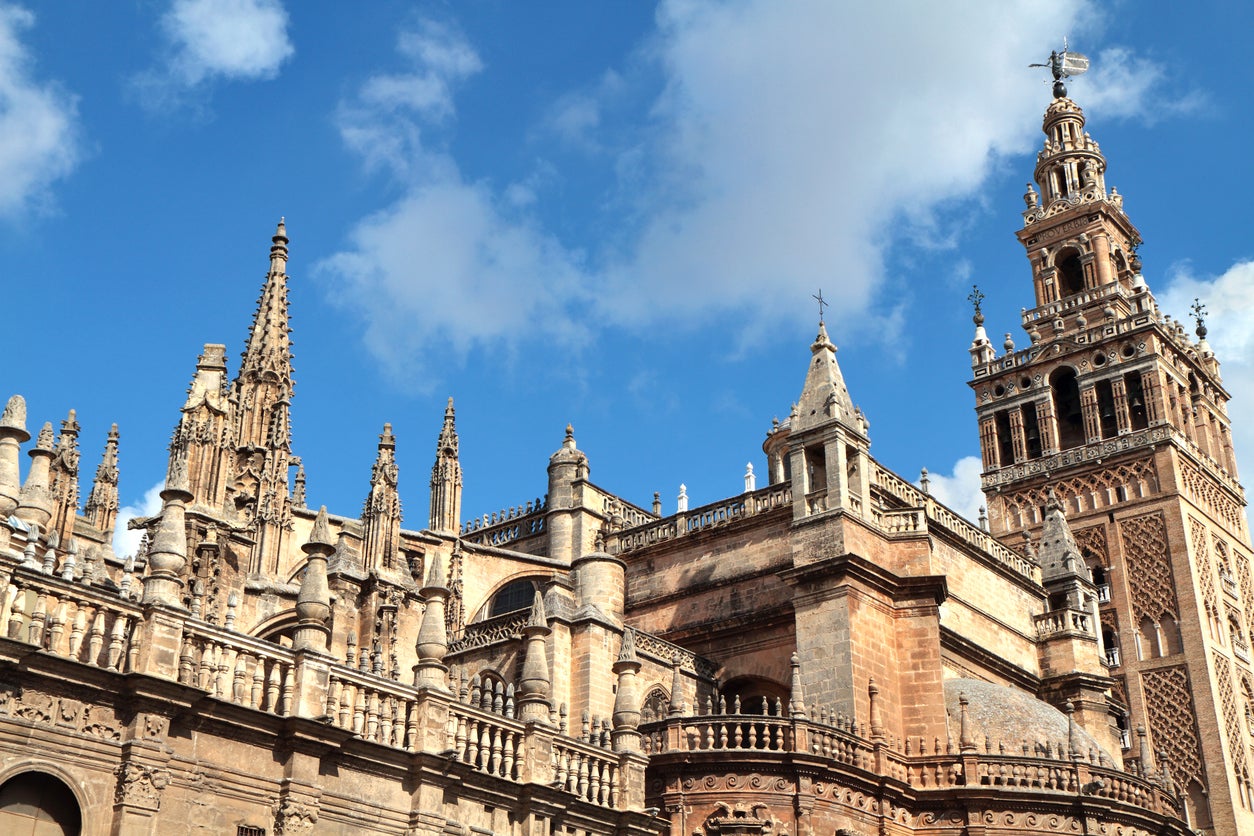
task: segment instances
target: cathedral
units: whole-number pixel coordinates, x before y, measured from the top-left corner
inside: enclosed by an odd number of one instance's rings
[[[293,377],[287,302],[288,234],[280,222],[240,366],[229,371],[223,344],[205,344],[175,422],[160,513],[133,522],[145,532],[137,554],[116,554],[118,432],[112,431],[84,497],[75,413],[55,425],[27,419],[39,406],[11,396],[0,424],[0,832],[16,834],[445,834],[449,836],[935,836],[1083,833],[1133,836],[1254,833],[1254,675],[1250,660],[1251,548],[1219,366],[1199,316],[1195,337],[1161,312],[1139,269],[1139,240],[1079,106],[1056,87],[1018,233],[1032,277],[1022,282],[1024,346],[993,347],[977,302],[970,356],[988,516],[970,522],[870,455],[870,424],[847,389],[825,324],[797,354],[798,400],[764,439],[763,487],[749,471],[741,494],[665,516],[657,499],[638,505],[591,480],[591,460],[568,425],[531,500],[496,510],[464,509],[455,404],[449,400],[435,445],[428,518],[402,526],[394,436],[384,425],[363,507],[329,511],[306,493],[302,456],[291,445]]]

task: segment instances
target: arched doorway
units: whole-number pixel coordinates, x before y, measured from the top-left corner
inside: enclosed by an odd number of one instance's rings
[[[81,833],[82,817],[78,802],[70,788],[60,779],[42,772],[25,772],[11,778],[0,787],[0,832],[9,836],[77,836]]]

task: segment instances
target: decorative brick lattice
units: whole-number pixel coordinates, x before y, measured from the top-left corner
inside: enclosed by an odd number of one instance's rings
[[[1207,509],[1218,519],[1224,522],[1231,531],[1244,532],[1244,517],[1241,506],[1234,501],[1209,477],[1182,460],[1180,466],[1181,481],[1187,492],[1194,500]]]
[[[1074,531],[1073,533],[1082,555],[1096,559],[1103,567],[1110,567],[1110,562],[1107,547],[1107,539],[1104,525],[1097,525]]]
[[[1128,704],[1126,677],[1113,677],[1111,691],[1111,698],[1126,708]]]
[[[1231,666],[1227,657],[1215,650],[1213,656],[1217,683],[1220,695],[1231,759],[1239,774],[1247,773],[1245,744],[1242,738],[1235,699]]]
[[[1119,523],[1125,554],[1127,579],[1131,590],[1135,619],[1138,623],[1145,615],[1158,622],[1165,612],[1178,622],[1178,610],[1174,580],[1169,558],[1165,523],[1161,511],[1124,519]]]
[[[1152,734],[1153,746],[1158,763],[1168,765],[1174,779],[1184,787],[1193,779],[1203,787],[1207,786],[1203,772],[1200,746],[1188,675],[1184,665],[1148,671],[1142,674],[1148,720]]]
[[[1123,487],[1134,495],[1157,493],[1157,477],[1151,458],[1147,458],[1091,472],[1067,479],[1054,480],[1043,486],[1007,494],[1005,500],[1008,509],[1022,514],[1046,505],[1048,490],[1052,487],[1064,505],[1072,506],[1077,497],[1111,494],[1099,505],[1105,505],[1118,500],[1114,495],[1118,488]]]
[[[1194,563],[1201,582],[1206,610],[1210,615],[1219,613],[1214,576],[1214,570],[1208,547],[1208,542],[1205,524],[1195,518],[1189,517],[1191,541],[1193,546]]]

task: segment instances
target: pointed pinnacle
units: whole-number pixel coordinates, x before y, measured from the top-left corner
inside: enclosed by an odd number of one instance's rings
[[[530,615],[527,626],[532,627],[547,627],[547,618],[542,595],[539,590],[536,589]]]
[[[426,588],[444,588],[446,584],[442,561],[438,555],[433,555],[431,566],[428,573],[425,585]]]
[[[326,506],[322,505],[317,515],[309,538],[306,545],[309,546],[321,546],[334,549],[334,543],[330,536],[328,524],[328,518]]]
[[[638,662],[635,647],[635,631],[627,627],[624,632],[620,652],[617,659],[618,662]]]

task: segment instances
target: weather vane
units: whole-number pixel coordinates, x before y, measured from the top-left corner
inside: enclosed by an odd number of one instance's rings
[[[1190,309],[1192,311],[1196,324],[1196,332],[1199,338],[1205,338],[1207,331],[1204,318],[1207,313],[1205,306],[1201,303],[1199,298],[1195,297],[1194,302]]]
[[[974,305],[974,312],[973,321],[978,325],[982,325],[984,320],[981,308],[981,304],[985,296],[979,289],[977,284],[972,284],[972,293],[966,298]]]
[[[824,320],[824,308],[831,305],[823,299],[821,288],[817,295],[811,295],[818,303],[820,315],[820,324],[823,324]]]
[[[1028,67],[1049,67],[1053,78],[1053,93],[1055,98],[1064,98],[1068,94],[1064,83],[1065,79],[1080,75],[1087,71],[1089,67],[1089,59],[1081,53],[1069,51],[1065,36],[1062,52],[1052,50],[1047,63],[1032,63]]]

